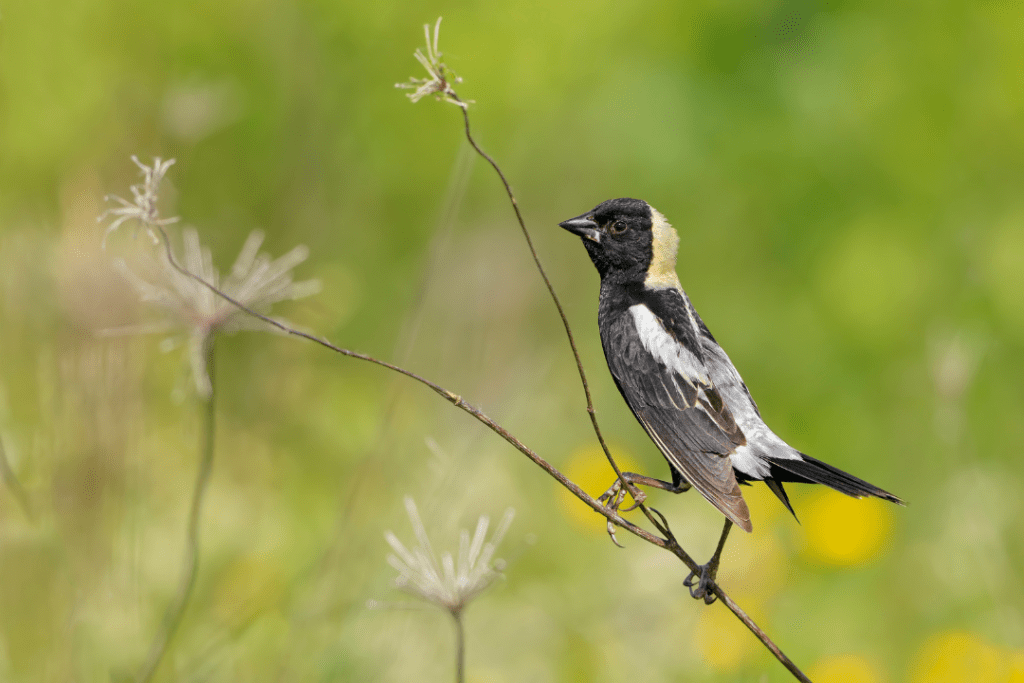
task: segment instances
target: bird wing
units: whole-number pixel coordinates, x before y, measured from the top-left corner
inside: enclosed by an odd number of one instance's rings
[[[751,530],[750,514],[737,484],[729,454],[747,441],[705,370],[695,333],[671,323],[667,325],[645,305],[640,304],[617,316],[604,329],[602,339],[608,365],[620,391],[639,422],[673,467],[728,518],[747,531]]]

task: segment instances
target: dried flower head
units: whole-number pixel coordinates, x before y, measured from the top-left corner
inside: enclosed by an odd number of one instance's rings
[[[174,159],[162,160],[158,157],[154,158],[152,167],[144,165],[134,154],[131,159],[140,169],[144,178],[143,183],[130,186],[130,190],[133,196],[132,202],[115,195],[105,196],[105,201],[117,201],[120,206],[106,210],[96,220],[101,222],[111,216],[114,217],[104,235],[103,243],[105,247],[107,237],[125,222],[134,219],[139,221],[156,244],[160,241],[154,228],[177,222],[179,217],[159,218],[157,206],[159,186],[169,167],[175,163]]]
[[[195,279],[178,270],[169,259],[170,245],[166,244],[167,251],[158,257],[143,256],[136,272],[121,259],[115,262],[143,301],[156,304],[162,310],[163,318],[154,323],[104,331],[108,335],[183,331],[187,339],[189,360],[195,385],[200,395],[209,396],[212,390],[205,357],[207,345],[214,334],[245,329],[279,331],[274,326],[248,315]],[[228,277],[221,284],[219,271],[213,266],[210,250],[201,246],[196,229],[185,229],[183,235],[185,270],[251,309],[266,314],[273,303],[302,298],[320,291],[319,281],[294,282],[291,271],[308,257],[308,249],[301,245],[275,260],[258,251],[265,237],[259,230],[250,233]],[[104,238],[127,221],[136,219],[158,245],[167,235],[164,226],[177,221],[177,217],[160,219],[157,208],[160,182],[174,161],[155,158],[152,166],[145,166],[133,155],[132,160],[141,170],[145,181],[131,187],[133,202],[114,196],[121,206],[105,211],[98,220],[115,217],[107,229]],[[161,345],[166,349],[178,345],[172,336]]]
[[[245,313],[200,283],[175,269],[164,257],[159,260],[152,258],[143,261],[141,268],[146,274],[141,276],[121,260],[115,263],[144,302],[156,304],[165,316],[155,324],[110,330],[108,334],[131,333],[160,333],[181,330],[187,335],[189,360],[197,391],[207,397],[212,389],[207,372],[204,352],[208,339],[216,333],[243,330],[279,331],[275,327]],[[181,263],[189,271],[251,309],[265,314],[275,302],[302,298],[319,292],[320,284],[317,280],[294,282],[291,271],[308,257],[308,249],[301,244],[276,260],[258,251],[265,237],[259,230],[250,233],[229,275],[221,281],[219,272],[213,265],[210,250],[201,245],[197,232],[191,228],[183,231],[184,255]],[[173,338],[168,346],[175,346]]]
[[[395,580],[395,585],[454,614],[460,613],[473,598],[492,584],[505,567],[503,561],[491,559],[514,518],[514,509],[508,508],[489,542],[484,542],[490,522],[488,517],[480,516],[472,539],[467,529],[461,531],[457,559],[449,551],[442,554],[440,564],[435,555],[413,499],[406,496],[405,505],[418,544],[409,549],[389,530],[384,536],[396,554],[387,557],[388,564],[400,573]]]
[[[449,102],[465,109],[469,103],[460,99],[453,88],[453,84],[461,83],[462,79],[457,75],[441,61],[442,53],[438,50],[439,30],[442,19],[440,16],[435,24],[432,38],[429,24],[424,24],[424,29],[426,44],[426,56],[418,48],[413,56],[423,65],[428,74],[429,78],[420,78],[410,77],[409,82],[396,84],[395,88],[408,89],[414,89],[414,92],[406,94],[415,103],[427,95],[436,94],[436,99]]]

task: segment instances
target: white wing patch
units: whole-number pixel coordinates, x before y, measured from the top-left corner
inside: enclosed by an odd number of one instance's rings
[[[672,337],[651,310],[644,303],[629,307],[638,334],[644,347],[658,362],[677,373],[691,383],[698,382],[707,385],[712,384],[702,363],[695,355]]]

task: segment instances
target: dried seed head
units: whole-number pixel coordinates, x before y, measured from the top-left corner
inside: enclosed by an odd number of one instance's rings
[[[153,304],[161,310],[162,317],[155,322],[104,331],[106,335],[153,333],[176,333],[185,337],[189,363],[196,388],[200,395],[209,396],[212,389],[206,369],[205,346],[214,334],[242,330],[279,331],[274,327],[247,314],[199,282],[177,270],[168,260],[166,253],[161,252],[159,256],[143,255],[134,270],[121,259],[114,263],[136,291],[142,301]],[[321,286],[317,280],[294,282],[291,271],[308,257],[308,248],[300,245],[275,260],[259,250],[264,238],[262,231],[251,231],[229,274],[222,282],[219,271],[214,267],[210,250],[201,245],[197,230],[188,227],[182,233],[184,256],[181,262],[185,269],[249,308],[265,314],[275,302],[302,298],[317,293]],[[132,158],[144,175],[143,183],[131,187],[134,202],[115,197],[122,206],[108,210],[99,219],[116,216],[107,230],[108,235],[126,221],[134,219],[159,243],[163,225],[179,220],[175,218],[159,219],[156,207],[160,182],[174,161],[155,159],[151,168]],[[165,348],[179,346],[179,340],[172,337],[161,345]]]
[[[461,612],[474,597],[491,585],[504,569],[504,561],[494,559],[494,554],[514,518],[514,509],[508,508],[490,540],[486,541],[489,518],[481,515],[471,538],[468,529],[461,530],[457,556],[445,551],[439,563],[412,497],[405,497],[405,505],[418,544],[408,548],[389,530],[384,537],[396,553],[387,557],[387,563],[399,573],[395,580],[396,586],[453,613]]]
[[[455,74],[441,59],[442,55],[438,48],[439,30],[442,18],[440,16],[435,24],[432,37],[429,24],[424,24],[424,29],[426,44],[426,55],[418,48],[413,55],[428,72],[428,78],[420,78],[410,77],[409,82],[397,83],[394,87],[404,89],[412,89],[415,91],[406,95],[415,103],[427,95],[436,94],[438,100],[443,100],[461,107],[465,110],[470,102],[460,99],[453,88],[453,84],[461,83],[462,79]]]
[[[125,222],[135,218],[157,244],[159,240],[155,228],[179,221],[178,217],[160,219],[157,206],[160,184],[169,167],[175,163],[174,158],[164,161],[155,156],[152,166],[146,166],[134,155],[130,158],[140,169],[144,178],[143,183],[130,186],[130,190],[134,198],[131,202],[116,195],[105,196],[105,201],[116,201],[120,206],[106,210],[97,219],[98,223],[110,217],[114,217],[104,235],[103,243],[105,247],[107,237]]]

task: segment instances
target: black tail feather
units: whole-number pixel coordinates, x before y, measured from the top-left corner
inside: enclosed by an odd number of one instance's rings
[[[780,494],[782,482],[818,483],[823,484],[847,495],[858,498],[869,496],[878,497],[902,505],[906,504],[900,498],[882,489],[817,459],[801,454],[802,459],[772,459],[770,477],[779,483],[779,492],[769,485],[785,504],[792,511],[784,491]]]
[[[797,521],[799,524],[799,520],[789,500],[787,493],[782,485],[782,481],[769,477],[763,481],[775,495],[776,495]]]

